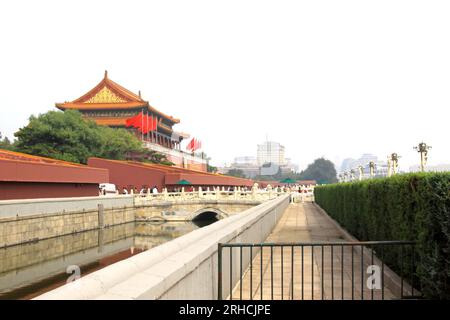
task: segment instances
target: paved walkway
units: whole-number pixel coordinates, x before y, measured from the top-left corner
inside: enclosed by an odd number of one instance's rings
[[[366,273],[369,262],[366,255],[363,259],[363,273],[361,273],[361,251],[350,247],[336,246],[332,250],[330,246],[324,247],[316,246],[313,251],[311,246],[297,247],[289,247],[283,247],[276,247],[272,249],[268,247],[263,248],[262,263],[260,252],[256,252],[252,265],[243,275],[243,281],[238,283],[233,291],[232,299],[239,299],[241,294],[243,299],[250,299],[250,291],[252,299],[261,299],[261,267],[263,276],[262,299],[269,299],[361,299],[361,279],[363,279],[363,299],[372,299],[382,299],[382,290],[369,290],[366,285],[367,277],[371,275]],[[340,242],[345,241],[343,234],[315,204],[310,202],[303,203],[291,203],[265,243],[293,242]],[[390,299],[395,298],[390,289],[384,288],[384,299]],[[294,255],[294,264],[290,262]],[[352,287],[352,276],[354,286]]]

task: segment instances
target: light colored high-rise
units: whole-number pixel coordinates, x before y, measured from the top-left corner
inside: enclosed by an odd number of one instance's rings
[[[285,147],[277,142],[269,141],[265,141],[265,142],[257,146],[257,162],[260,167],[265,164],[270,163],[278,165],[285,165]]]

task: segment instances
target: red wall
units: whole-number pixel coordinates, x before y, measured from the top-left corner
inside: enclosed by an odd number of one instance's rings
[[[114,183],[120,192],[124,186],[128,191],[136,186],[138,192],[143,188],[150,188],[156,185],[160,192],[166,185],[170,189],[174,188],[179,180],[184,179],[190,181],[193,187],[218,186],[245,186],[250,187],[254,184],[252,180],[192,171],[175,167],[171,167],[159,165],[152,165],[128,161],[119,161],[96,158],[89,158],[88,165],[92,167],[108,169],[109,171],[110,183]]]
[[[141,188],[151,188],[156,185],[160,192],[164,186],[165,173],[164,171],[132,164],[133,163],[101,159],[97,158],[90,158],[88,161],[88,167],[104,168],[109,170],[109,182],[115,184],[121,193],[123,186],[129,190],[135,187],[140,191]]]
[[[66,183],[90,183],[97,184],[107,182],[109,179],[107,170],[101,170],[85,166],[66,163],[68,164],[54,164],[35,162],[20,161],[8,159],[0,159],[0,181],[23,182],[43,182]]]
[[[0,181],[0,200],[25,199],[48,198],[73,197],[94,196],[98,196],[99,192],[98,184],[87,184],[65,183],[45,183],[23,182],[6,182]]]

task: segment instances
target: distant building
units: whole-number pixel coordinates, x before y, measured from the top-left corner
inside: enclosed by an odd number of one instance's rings
[[[219,173],[227,174],[230,170],[241,170],[247,178],[253,178],[260,174],[260,169],[257,163],[256,157],[252,156],[239,156],[241,157],[236,157],[231,165],[224,167],[218,168]]]
[[[257,146],[257,163],[260,167],[266,163],[272,163],[278,165],[285,165],[285,147],[277,142],[269,141],[265,141],[265,142]]]
[[[260,175],[265,176],[270,176],[275,175],[279,172],[280,168],[280,167],[278,164],[266,162],[260,168]]]
[[[259,175],[268,176],[276,175],[281,170],[282,174],[298,171],[298,166],[292,163],[290,159],[285,157],[285,147],[280,144],[279,142],[267,141],[257,146],[257,156],[243,156],[235,157],[233,162],[228,166],[218,168],[218,172],[226,174],[231,170],[241,170],[247,178],[253,178]]]
[[[292,172],[297,172],[299,171],[299,167],[298,165],[293,163],[290,158],[285,158],[285,163],[283,167],[282,165],[282,171],[283,169],[284,168]]]
[[[358,177],[358,167],[361,166],[363,167],[363,174],[362,178],[365,179],[370,177],[370,170],[369,163],[374,161],[375,167],[375,177],[383,177],[387,176],[388,169],[387,162],[378,160],[378,157],[372,154],[366,153],[361,156],[360,158],[356,159],[352,158],[348,158],[344,159],[340,167],[339,174],[349,171],[353,169],[355,170],[355,177],[359,178]]]
[[[356,159],[351,158],[347,158],[343,160],[341,166],[340,165],[340,170],[337,171],[339,172],[345,172],[350,170],[354,168],[354,164],[356,161]]]
[[[344,159],[342,163],[339,171],[342,172],[348,171],[352,169],[356,169],[360,165],[364,167],[367,166],[372,161],[376,163],[378,162],[378,157],[372,154],[367,154],[367,153],[362,155],[359,159],[348,158]]]
[[[251,165],[255,165],[257,164],[257,160],[256,157],[252,156],[241,156],[239,157],[235,157],[233,163],[236,164]]]

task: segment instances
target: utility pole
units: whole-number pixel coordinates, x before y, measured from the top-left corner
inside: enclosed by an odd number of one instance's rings
[[[426,143],[422,142],[413,148],[416,150],[420,153],[420,168],[423,173],[425,170],[425,166],[427,162],[428,158],[428,150],[431,149],[431,146],[428,146]]]

